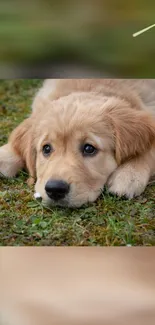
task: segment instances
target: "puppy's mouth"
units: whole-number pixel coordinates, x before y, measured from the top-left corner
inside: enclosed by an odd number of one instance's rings
[[[68,207],[70,206],[69,201],[67,198],[57,200],[49,199],[49,198],[45,200],[45,199],[42,198],[41,194],[37,192],[37,193],[34,194],[34,198],[39,202],[40,202],[46,207],[60,206],[61,207]]]
[[[52,206],[53,208],[53,206],[58,207],[70,207],[69,202],[69,201],[65,199],[60,199],[62,200],[55,201],[51,199],[52,200],[44,201],[43,200],[43,205],[47,206],[48,207]]]
[[[79,208],[83,206],[87,206],[89,204],[94,202],[100,195],[103,190],[104,189],[99,189],[101,190],[95,191],[97,192],[94,198],[94,191],[93,194],[92,198],[89,191],[86,196],[85,194],[85,199],[81,198],[81,195],[84,193],[79,194],[74,197],[73,198],[71,194],[67,194],[64,198],[60,198],[56,200],[53,199],[46,196],[47,197],[42,197],[40,193],[35,193],[34,196],[35,199],[42,203],[42,205],[48,208],[53,207],[72,208]]]

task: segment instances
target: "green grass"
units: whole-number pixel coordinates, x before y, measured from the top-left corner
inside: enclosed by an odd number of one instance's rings
[[[0,179],[0,245],[11,245],[15,246],[22,245],[61,245],[68,246],[73,245],[80,246],[85,245],[89,246],[104,245],[111,245],[116,246],[123,245],[145,245],[150,246],[155,245],[155,186],[149,186],[143,195],[136,199],[130,200],[126,200],[115,197],[109,194],[106,190],[98,200],[93,204],[79,209],[45,208],[38,202],[33,199],[33,190],[28,187],[26,183],[27,176],[22,171],[17,178],[11,179]],[[8,135],[21,121],[29,115],[31,102],[36,90],[41,84],[41,80],[14,80],[4,81],[0,80],[0,145],[7,142]]]

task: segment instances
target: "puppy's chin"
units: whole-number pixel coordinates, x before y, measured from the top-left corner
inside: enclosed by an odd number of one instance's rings
[[[65,199],[57,201],[55,201],[51,199],[50,199],[46,198],[48,199],[43,199],[42,202],[43,205],[48,208],[57,207],[66,207],[64,208],[70,207],[69,202],[69,201]]]
[[[57,201],[55,201],[46,197],[43,198],[42,203],[45,207],[49,208],[56,207],[73,208],[79,208],[82,206],[84,206],[90,203],[93,203],[98,198],[102,191],[103,190],[99,190],[95,192],[94,191],[90,192],[89,195],[86,196],[85,193],[83,195],[82,193],[74,197],[70,195],[64,199]]]

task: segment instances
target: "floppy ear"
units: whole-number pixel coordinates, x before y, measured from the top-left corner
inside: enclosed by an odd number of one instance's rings
[[[30,175],[30,179],[28,181],[29,185],[34,183],[36,174],[36,152],[34,144],[33,123],[31,118],[28,118],[17,127],[12,133],[9,140],[10,143],[12,148],[17,155],[20,156],[21,160],[22,160],[24,165],[27,169]]]
[[[155,119],[145,112],[143,111],[139,111],[132,109],[115,108],[109,112],[109,116],[113,125],[115,142],[115,151],[117,163],[120,165],[125,161],[133,157],[144,154],[148,150],[149,150],[155,141]]]

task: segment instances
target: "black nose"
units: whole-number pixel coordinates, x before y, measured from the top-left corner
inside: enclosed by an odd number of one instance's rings
[[[68,194],[69,190],[69,184],[67,182],[60,180],[50,180],[46,183],[45,188],[45,190],[47,194],[49,197],[50,198],[56,201],[62,199]]]

